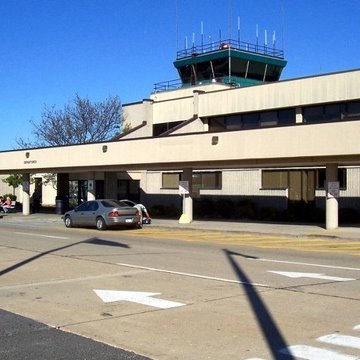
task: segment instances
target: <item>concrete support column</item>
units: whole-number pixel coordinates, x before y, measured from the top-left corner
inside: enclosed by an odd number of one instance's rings
[[[179,223],[191,223],[193,220],[193,208],[192,187],[192,169],[184,169],[183,172],[183,176],[182,181],[186,181],[188,185],[188,192],[190,193],[183,195],[183,212],[179,220]]]
[[[62,214],[66,212],[69,208],[69,174],[67,173],[58,173],[57,176],[57,186],[56,207],[56,213],[58,214]]]
[[[193,115],[194,117],[198,117],[199,111],[199,93],[201,93],[201,91],[195,90],[193,93]]]
[[[208,119],[205,119],[203,123],[204,125],[204,129],[203,129],[205,132],[209,132],[209,123]]]
[[[296,110],[296,123],[303,123],[303,118],[302,109],[301,107],[297,107]]]
[[[23,190],[22,199],[22,207],[23,215],[30,215],[30,175],[29,173],[25,173],[24,175],[23,173],[23,181],[22,186]]]
[[[338,228],[338,191],[339,187],[338,176],[338,168],[337,164],[326,164],[326,179],[325,183],[326,195],[326,229],[329,230]]]
[[[104,194],[105,198],[116,199],[117,197],[117,176],[116,172],[105,172],[104,175]]]

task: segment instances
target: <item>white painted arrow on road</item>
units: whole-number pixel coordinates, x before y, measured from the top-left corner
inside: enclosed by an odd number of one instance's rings
[[[325,280],[336,281],[350,281],[355,280],[357,279],[349,278],[335,277],[331,276],[327,276],[323,274],[317,273],[292,272],[272,271],[267,271],[269,272],[281,275],[292,278],[309,278]]]
[[[103,290],[102,290],[93,290],[105,303],[121,301],[126,301],[146,305],[163,309],[167,309],[186,305],[187,304],[160,299],[154,298],[151,296],[161,295],[161,293],[140,292],[128,291]]]

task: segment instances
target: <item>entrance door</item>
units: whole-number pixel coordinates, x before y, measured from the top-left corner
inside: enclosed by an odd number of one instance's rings
[[[302,205],[313,206],[315,202],[315,170],[290,170],[289,173],[289,205]]]

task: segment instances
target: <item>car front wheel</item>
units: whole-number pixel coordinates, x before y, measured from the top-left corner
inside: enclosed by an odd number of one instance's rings
[[[65,219],[65,226],[68,228],[72,227],[72,221],[70,216],[66,216]]]
[[[96,220],[96,228],[99,230],[105,230],[107,227],[105,221],[102,217],[98,217]]]

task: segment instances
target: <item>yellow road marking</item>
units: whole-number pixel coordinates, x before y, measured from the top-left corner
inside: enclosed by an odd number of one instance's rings
[[[170,239],[194,242],[205,242],[223,244],[228,244],[250,246],[261,248],[278,249],[289,249],[301,251],[316,252],[326,252],[330,253],[339,252],[360,256],[360,241],[356,240],[343,240],[320,237],[302,237],[280,236],[252,233],[245,233],[225,232],[200,230],[157,228],[147,228],[137,232],[129,230],[124,230],[125,234],[140,237],[147,236],[159,239]]]

